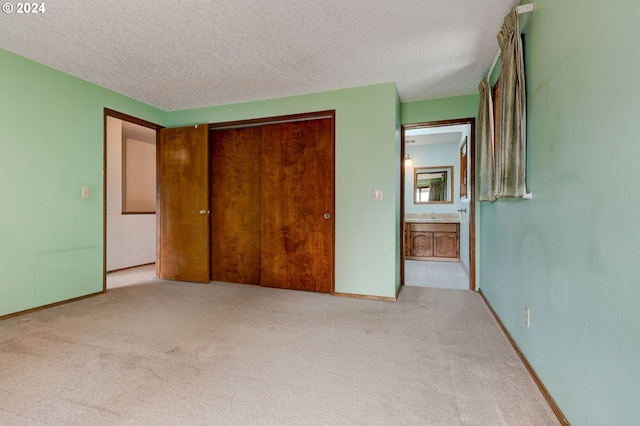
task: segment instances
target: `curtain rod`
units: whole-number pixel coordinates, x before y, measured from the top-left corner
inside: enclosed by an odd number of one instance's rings
[[[516,7],[516,11],[518,15],[525,13],[533,12],[533,7],[534,9],[533,3],[531,3],[522,5]],[[500,51],[499,49],[494,59],[487,75],[488,78],[490,78],[499,58],[500,58]]]

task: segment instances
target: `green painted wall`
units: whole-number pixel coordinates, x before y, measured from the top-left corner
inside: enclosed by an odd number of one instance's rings
[[[336,135],[335,148],[336,166],[335,255],[336,259],[335,286],[336,292],[388,297],[395,297],[396,289],[399,285],[399,267],[400,239],[397,229],[399,221],[397,203],[399,188],[399,162],[398,103],[395,82],[377,85],[254,102],[171,112],[168,113],[168,127],[203,123],[213,123],[325,110],[336,110]],[[373,189],[383,189],[384,201],[372,201]]]
[[[462,96],[404,103],[401,106],[401,124],[407,124],[454,119],[475,117],[477,116],[479,101],[479,94],[471,94]]]
[[[0,277],[0,316],[97,292],[102,290],[103,231],[102,221],[103,201],[102,179],[103,159],[103,107],[109,108],[163,125],[171,126],[243,119],[330,109],[336,109],[336,292],[393,297],[399,284],[399,261],[400,243],[395,225],[399,220],[395,201],[399,190],[397,167],[399,160],[399,101],[394,83],[257,102],[167,113],[5,51],[0,51],[0,149],[0,195],[3,201],[0,211]],[[374,203],[370,198],[372,189],[383,189],[385,201]],[[91,198],[81,199],[81,186],[91,186]]]
[[[103,243],[103,108],[107,107],[164,125],[166,113],[94,85],[4,51],[0,52],[0,316],[101,291],[102,287]],[[81,186],[91,187],[91,198],[81,199]]]
[[[640,137],[636,127],[640,111],[640,56],[637,44],[637,18],[640,14],[640,3],[629,0],[613,2],[536,0],[526,35],[526,61],[528,104],[528,138],[527,183],[534,200],[501,201],[481,204],[480,271],[481,288],[572,425],[640,425],[640,361],[640,263],[637,258],[640,251],[640,202],[635,195],[640,157]],[[531,308],[531,327],[524,326],[524,306]]]

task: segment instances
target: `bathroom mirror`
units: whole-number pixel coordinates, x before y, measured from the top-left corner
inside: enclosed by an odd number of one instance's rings
[[[436,167],[416,167],[414,170],[414,204],[453,204],[453,166],[438,166]]]

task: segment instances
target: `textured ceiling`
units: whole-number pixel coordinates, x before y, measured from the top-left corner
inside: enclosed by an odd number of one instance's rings
[[[507,12],[517,4],[517,0],[202,0],[104,0],[96,3],[83,0],[58,0],[45,2],[46,12],[37,14],[0,13],[0,47],[62,71],[168,111],[281,97],[395,81],[403,102],[476,93],[480,79],[488,70],[498,50],[496,35]]]
[[[458,144],[462,141],[463,134],[468,134],[470,130],[470,126],[468,124],[456,125],[448,125],[433,127],[423,127],[405,130],[404,132],[406,145],[409,146],[443,144],[453,143]]]
[[[448,144],[459,144],[462,139],[462,132],[451,132],[449,133],[443,133],[423,135],[418,135],[411,137],[405,139],[405,143],[410,146],[425,145]]]

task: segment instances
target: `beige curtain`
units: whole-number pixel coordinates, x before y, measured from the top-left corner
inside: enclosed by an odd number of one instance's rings
[[[433,181],[430,184],[429,201],[441,201],[443,200],[441,196],[442,194],[442,186],[441,182],[437,182]]]
[[[488,77],[484,77],[479,86],[480,98],[480,102],[477,121],[478,155],[477,163],[478,167],[478,188],[479,192],[478,197],[479,201],[495,201],[495,176],[494,172],[495,166],[494,160],[493,127],[493,106],[491,96],[491,90]]]
[[[517,12],[515,8],[505,17],[503,26],[498,35],[502,61],[500,72],[498,92],[498,122],[496,150],[496,197],[522,197],[525,192],[524,130],[525,108],[525,85],[522,46],[518,24]]]

